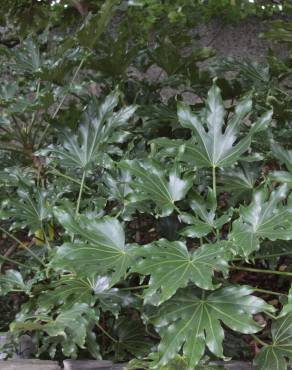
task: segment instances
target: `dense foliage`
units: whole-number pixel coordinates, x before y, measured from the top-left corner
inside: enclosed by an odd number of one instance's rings
[[[270,21],[264,37],[292,45],[292,28],[287,19],[276,20],[270,17],[291,11],[291,1],[151,1],[38,1],[18,0],[4,3],[1,12],[2,29],[0,54],[2,78],[0,92],[0,201],[1,234],[0,249],[0,329],[8,338],[0,352],[9,358],[16,350],[23,334],[30,334],[35,348],[35,355],[44,358],[104,358],[116,361],[131,361],[128,369],[220,369],[211,363],[216,359],[251,359],[263,370],[285,370],[292,361],[292,268],[290,264],[292,229],[292,172],[291,123],[292,117],[291,78],[292,58],[280,59],[270,50],[264,63],[216,58],[203,69],[201,62],[216,55],[210,47],[199,47],[192,30],[198,22],[218,15],[231,23],[252,15]]]

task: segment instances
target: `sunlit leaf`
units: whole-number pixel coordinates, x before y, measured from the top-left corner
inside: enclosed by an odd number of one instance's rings
[[[193,149],[194,154],[194,159],[197,165],[201,167],[226,167],[231,165],[239,159],[243,153],[245,153],[250,146],[252,134],[265,128],[271,120],[272,115],[272,111],[265,113],[251,128],[248,134],[242,139],[238,141],[239,130],[242,125],[244,120],[251,110],[252,106],[252,100],[248,97],[238,103],[232,116],[223,133],[223,127],[225,124],[225,112],[219,88],[214,84],[208,93],[208,98],[206,102],[206,110],[199,115],[192,113],[189,107],[184,104],[180,103],[178,107],[178,115],[180,123],[183,127],[191,129],[197,141]]]
[[[159,312],[159,316],[153,322],[161,337],[161,341],[158,347],[160,357],[156,366],[157,368],[168,363],[182,348],[188,363],[187,369],[192,370],[198,363],[205,351],[205,346],[218,357],[224,358],[222,343],[224,338],[224,331],[221,325],[222,322],[231,329],[245,334],[254,333],[262,329],[253,319],[253,315],[258,312],[267,311],[274,312],[273,307],[267,304],[261,299],[251,295],[253,290],[246,286],[230,286],[232,287],[223,288],[205,296],[190,288],[186,288],[181,290],[172,298],[163,304]]]

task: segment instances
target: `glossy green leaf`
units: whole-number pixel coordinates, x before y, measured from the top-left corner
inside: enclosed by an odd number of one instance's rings
[[[69,309],[64,309],[53,319],[50,318],[43,314],[34,315],[33,322],[31,317],[26,318],[26,317],[19,316],[15,322],[11,326],[11,331],[43,331],[49,335],[50,339],[54,339],[55,345],[60,344],[63,352],[65,356],[76,357],[78,347],[84,348],[89,334],[92,330],[94,324],[99,318],[94,311],[86,303],[77,303]],[[100,348],[96,342],[96,349]],[[96,355],[98,356],[98,351],[95,351]]]
[[[144,293],[145,303],[156,304],[158,305],[172,297],[179,288],[186,287],[190,281],[202,289],[211,290],[217,288],[219,284],[213,284],[214,271],[222,271],[227,274],[228,269],[228,265],[224,257],[226,251],[224,242],[220,242],[213,244],[209,244],[202,246],[190,253],[183,242],[170,242],[164,239],[158,241],[144,247],[138,248],[137,254],[143,258],[130,270],[133,272],[137,272],[144,275],[150,275],[149,286]]]
[[[118,166],[123,169],[128,170],[132,175],[136,177],[136,181],[133,181],[130,185],[139,192],[138,195],[142,196],[142,198],[154,201],[161,211],[161,215],[166,216],[172,213],[175,208],[175,202],[183,199],[191,187],[193,183],[191,178],[182,178],[177,168],[173,168],[168,174],[158,164],[153,161],[145,162],[139,162],[136,160],[127,160],[119,163]]]
[[[55,215],[62,226],[71,234],[77,235],[82,239],[75,243],[66,243],[57,249],[57,252],[50,263],[54,268],[64,270],[75,272],[83,276],[91,277],[97,274],[112,273],[112,285],[124,277],[129,266],[132,260],[131,247],[125,244],[125,237],[123,228],[117,219],[106,217],[99,219],[89,216],[83,216],[75,217],[66,211],[61,209],[55,209]]]
[[[126,292],[122,292],[115,288],[110,288],[110,278],[106,276],[101,277],[84,279],[73,276],[68,276],[64,275],[57,283],[50,285],[50,289],[41,293],[38,300],[38,304],[45,309],[51,309],[55,307],[62,307],[62,311],[64,309],[70,308],[77,303],[85,303],[92,307],[97,301],[103,312],[107,311],[117,316],[122,308],[120,307],[125,307],[131,303],[133,303],[133,298]]]
[[[68,168],[80,168],[87,171],[93,163],[102,165],[105,155],[102,150],[103,146],[109,143],[111,136],[115,134],[117,130],[124,126],[135,112],[136,107],[132,106],[115,111],[119,101],[119,93],[116,91],[106,97],[103,103],[96,107],[94,102],[89,108],[84,116],[84,121],[79,127],[77,135],[73,132],[69,130],[63,130],[64,141],[62,146],[52,146],[45,150],[41,151],[45,155],[48,151],[59,160],[61,165]]]
[[[273,171],[269,176],[269,178],[273,181],[275,181],[281,183],[285,183],[291,185],[292,183],[292,173],[291,173],[287,171]]]
[[[12,56],[15,62],[12,66],[17,72],[24,74],[34,74],[40,71],[42,64],[42,60],[40,55],[40,51],[38,45],[30,38],[25,40],[20,48],[15,48],[12,53]]]
[[[252,163],[244,162],[240,162],[240,166],[228,169],[222,169],[219,175],[218,181],[219,185],[218,188],[223,191],[228,191],[236,193],[243,193],[252,192],[255,187],[258,178],[260,174],[261,167],[259,166],[257,162]]]
[[[209,199],[204,200],[199,194],[193,194],[189,203],[190,206],[196,216],[195,217],[189,213],[184,212],[180,214],[180,220],[190,225],[184,228],[181,232],[182,235],[193,238],[199,238],[208,234],[215,229],[219,229],[226,223],[230,220],[231,216],[231,212],[226,213],[221,216],[216,218],[216,211],[217,205],[216,200],[213,193],[211,189],[209,189],[208,196]]]
[[[29,235],[34,233],[38,230],[42,229],[45,223],[51,219],[51,207],[49,204],[48,196],[46,192],[37,190],[35,194],[24,189],[19,188],[17,193],[18,197],[5,200],[2,204],[2,210],[0,210],[0,218],[5,219],[9,219],[12,221],[10,229],[23,229],[28,227],[29,231]]]
[[[255,359],[255,364],[258,366],[260,370],[284,370],[288,369],[288,365],[292,363],[292,313],[291,313],[281,318],[274,321],[271,328],[273,341],[271,344],[264,346],[261,350],[257,355]]]
[[[132,179],[130,172],[126,170],[121,170],[119,171],[114,173],[113,175],[109,173],[106,173],[104,177],[104,182],[108,191],[108,198],[111,200],[117,200],[123,203],[129,194],[131,194],[133,191],[130,186]]]
[[[187,359],[188,363],[188,370],[193,370],[203,355],[205,350],[205,346],[218,357],[224,358],[222,344],[224,337],[224,331],[220,322],[222,322],[231,329],[245,334],[254,333],[262,329],[253,319],[252,315],[258,312],[267,311],[274,312],[273,307],[267,304],[261,299],[251,295],[253,290],[246,286],[232,286],[225,288],[219,289],[205,297],[197,294],[199,292],[191,288],[182,289],[172,298],[163,304],[159,312],[159,316],[155,319],[154,324],[161,337],[161,341],[158,347],[160,358],[156,368],[166,364],[183,348],[183,352]]]
[[[191,225],[184,228],[182,230],[180,233],[183,236],[191,238],[200,238],[207,235],[208,234],[212,231],[212,226],[195,218],[190,219],[189,216],[185,216],[183,213],[180,218],[181,218],[181,220],[185,222],[186,218],[187,217],[191,224]]]
[[[253,199],[250,205],[246,207],[241,206],[239,212],[241,217],[232,223],[232,231],[229,236],[230,241],[233,243],[235,249],[239,254],[247,257],[254,251],[258,250],[260,245],[260,240],[266,239],[273,240],[288,240],[292,239],[292,212],[291,207],[283,205],[283,200],[286,198],[288,189],[286,185],[282,185],[271,193],[269,199],[266,190],[262,189],[255,192]]]
[[[287,150],[285,149],[280,145],[274,141],[273,142],[272,140],[271,145],[272,152],[277,159],[282,163],[285,164],[286,168],[290,171],[288,172],[292,172],[292,150]]]
[[[279,317],[282,317],[287,315],[291,313],[292,313],[292,285],[291,287],[288,294],[287,301],[285,302],[279,315]]]
[[[16,270],[8,270],[4,273],[0,273],[0,296],[12,291],[21,291],[25,292],[29,291],[30,287],[31,287],[30,284],[24,282],[22,276],[20,272]]]
[[[251,135],[256,132],[262,130],[270,122],[272,115],[272,111],[265,113],[252,127],[247,135],[238,142],[239,129],[248,113],[250,113],[252,106],[251,98],[246,98],[236,105],[235,111],[223,133],[223,127],[225,124],[225,112],[219,88],[215,85],[209,90],[206,105],[206,111],[200,115],[196,115],[184,104],[179,104],[178,109],[178,115],[180,123],[183,127],[191,129],[197,141],[193,150],[197,166],[204,167],[226,167],[231,165],[240,159],[241,155],[246,152],[250,145],[251,141]],[[203,126],[206,125],[207,129]]]

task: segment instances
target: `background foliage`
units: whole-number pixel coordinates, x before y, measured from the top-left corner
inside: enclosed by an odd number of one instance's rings
[[[216,54],[211,48],[199,46],[193,32],[198,23],[220,17],[225,22],[235,23],[250,16],[267,23],[267,32],[261,36],[292,47],[292,30],[289,21],[290,1],[201,0],[131,1],[74,1],[19,0],[3,3],[0,16],[1,23],[0,154],[1,219],[0,292],[1,311],[0,326],[8,341],[1,350],[3,357],[11,356],[17,349],[24,333],[32,338],[35,355],[44,358],[102,358],[130,362],[129,369],[215,369],[214,360],[227,358],[252,360],[262,369],[285,370],[292,359],[292,314],[291,263],[292,216],[291,197],[292,169],[291,130],[291,55],[281,59],[271,50],[263,63],[216,58],[203,69],[202,63]],[[162,93],[166,87],[176,92],[167,100]],[[191,101],[186,101],[184,92],[191,93]]]

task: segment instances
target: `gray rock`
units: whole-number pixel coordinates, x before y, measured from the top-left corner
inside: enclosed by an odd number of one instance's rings
[[[85,360],[84,360],[66,360],[63,362],[64,366],[64,370],[97,370],[95,369],[102,370],[111,370],[112,366],[113,366],[112,362],[108,361]]]
[[[30,360],[18,359],[20,360],[14,360],[0,361],[0,370],[61,370],[61,369],[57,362],[52,361]]]
[[[238,361],[232,361],[230,362],[225,363],[223,362],[222,364],[226,369],[231,370],[252,370],[253,368],[251,364],[246,362]]]
[[[203,46],[208,46],[214,48],[216,51],[217,56],[222,57],[230,56],[240,60],[249,59],[260,62],[264,61],[269,48],[273,49],[275,53],[281,57],[287,57],[289,53],[289,49],[285,43],[279,44],[259,37],[259,35],[269,29],[269,25],[265,22],[261,21],[254,17],[250,17],[234,24],[226,24],[219,18],[211,20],[210,22],[199,25],[194,31],[199,34],[200,38],[199,44]]]
[[[18,354],[15,358],[21,358],[28,359],[34,356],[31,356],[35,353],[36,349],[32,341],[32,340],[31,336],[27,335],[22,335],[20,339]]]

